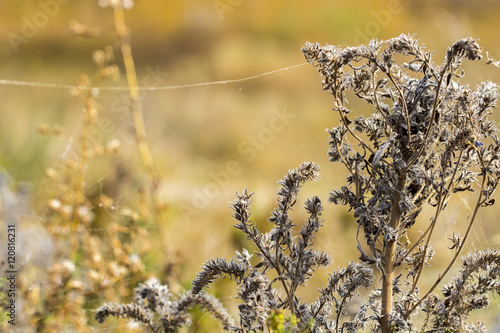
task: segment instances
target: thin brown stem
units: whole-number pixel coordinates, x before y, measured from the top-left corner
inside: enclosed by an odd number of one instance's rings
[[[148,173],[153,180],[157,181],[157,176],[152,157],[146,138],[146,133],[143,116],[138,87],[136,71],[131,49],[129,32],[125,24],[125,20],[123,8],[119,2],[114,6],[115,20],[115,28],[120,38],[121,44],[121,49],[129,88],[129,92],[132,104],[131,107],[136,133],[136,137],[141,158]]]
[[[418,272],[414,282],[413,283],[412,288],[410,294],[414,294],[413,293],[416,287],[424,266],[425,258],[433,232],[434,228],[446,202],[453,184],[459,167],[462,160],[463,150],[461,150],[452,175],[449,181],[448,186],[444,194],[443,193],[443,187],[440,187],[438,197],[439,197],[439,201],[436,208],[436,212],[433,220],[431,224],[429,234],[425,243],[422,261]]]
[[[161,249],[164,256],[168,255],[170,242],[164,243],[169,238],[164,229],[161,217],[161,206],[157,191],[159,186],[160,181],[153,160],[147,140],[146,131],[143,116],[142,107],[140,99],[136,71],[131,49],[130,36],[128,29],[125,23],[125,17],[123,8],[121,2],[117,1],[113,6],[116,32],[120,38],[121,49],[129,90],[131,105],[131,109],[134,125],[139,153],[143,164],[149,177],[150,183],[150,192],[152,200],[153,212],[158,229]]]
[[[382,301],[381,310],[381,325],[382,333],[390,333],[391,331],[389,325],[389,314],[392,310],[393,298],[393,284],[397,241],[398,237],[392,240],[389,240],[385,246],[385,252],[383,258],[382,296],[381,294]],[[406,179],[406,175],[402,173],[399,177],[392,203],[390,221],[389,226],[395,231],[399,229],[402,214],[400,210],[399,203],[401,199],[401,194],[404,189]]]
[[[425,264],[425,259],[429,245],[438,218],[442,209],[442,204],[443,200],[442,193],[442,186],[439,191],[438,197],[440,198],[438,204],[436,208],[436,212],[433,220],[429,228],[428,236],[425,243],[423,252],[419,269],[411,288],[410,295],[413,294],[420,278],[423,268]]]
[[[469,235],[476,218],[483,199],[483,190],[486,182],[487,174],[485,168],[484,163],[481,157],[479,156],[483,171],[483,176],[481,184],[477,201],[466,232],[459,246],[452,259],[446,268],[427,292],[405,315],[406,320],[416,309],[434,290],[440,283],[452,267],[460,254],[462,250]]]

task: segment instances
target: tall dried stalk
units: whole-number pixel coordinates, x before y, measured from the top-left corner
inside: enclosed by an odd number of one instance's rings
[[[149,178],[150,184],[149,188],[152,202],[153,213],[159,232],[159,238],[162,254],[168,257],[170,250],[170,246],[169,237],[164,227],[161,214],[162,209],[158,192],[160,181],[151,153],[147,140],[146,132],[138,86],[137,77],[134,60],[132,55],[130,35],[125,22],[125,18],[123,6],[121,1],[113,1],[112,6],[114,11],[115,29],[120,38],[120,45],[128,83],[131,106],[131,110],[133,118],[137,144],[140,156]]]

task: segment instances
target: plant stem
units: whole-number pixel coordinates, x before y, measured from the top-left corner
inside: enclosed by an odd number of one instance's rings
[[[382,292],[381,325],[382,333],[390,333],[391,331],[389,325],[389,314],[392,309],[393,298],[392,296],[394,273],[394,267],[396,255],[397,237],[395,239],[389,240],[386,245],[383,261],[383,268],[384,266],[382,281]],[[406,179],[406,175],[402,173],[399,177],[391,207],[390,228],[395,231],[399,229],[399,225],[401,221],[401,212],[399,206],[399,202],[401,198],[401,193],[404,189]]]
[[[439,200],[436,209],[435,215],[430,227],[429,234],[426,241],[424,248],[422,260],[419,270],[413,284],[410,294],[414,292],[422,272],[425,263],[425,259],[434,228],[440,215],[444,208],[448,196],[451,192],[451,188],[455,181],[455,177],[462,160],[463,154],[463,150],[461,150],[452,175],[449,181],[447,189],[443,192],[443,187],[440,187],[438,196]]]
[[[417,308],[433,291],[439,284],[453,266],[461,252],[469,235],[473,225],[475,221],[480,207],[483,202],[483,192],[487,179],[487,175],[486,168],[481,156],[478,156],[482,166],[482,172],[483,176],[476,204],[468,226],[465,234],[455,254],[450,262],[444,271],[440,274],[438,278],[432,286],[427,292],[404,316],[405,320],[414,312]]]
[[[129,88],[129,92],[131,103],[131,110],[133,118],[138,148],[141,159],[144,166],[149,177],[150,183],[150,192],[152,200],[153,212],[159,233],[160,245],[163,256],[167,256],[169,252],[169,241],[166,245],[164,240],[168,240],[168,236],[165,232],[161,220],[161,206],[157,191],[159,186],[160,180],[157,173],[146,137],[146,133],[141,104],[138,87],[137,78],[134,61],[131,50],[130,35],[126,26],[124,12],[121,2],[119,1],[113,5],[116,31],[120,38],[121,50],[123,59]]]

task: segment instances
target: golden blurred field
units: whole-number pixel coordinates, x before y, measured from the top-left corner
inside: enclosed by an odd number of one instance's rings
[[[276,202],[277,181],[290,169],[305,161],[313,161],[322,166],[322,178],[318,183],[304,185],[300,202],[313,195],[318,195],[325,205],[325,222],[316,244],[335,258],[332,269],[358,259],[355,240],[356,224],[351,214],[342,207],[327,204],[328,192],[342,185],[345,172],[341,167],[328,162],[327,129],[337,125],[330,95],[321,91],[321,81],[315,69],[307,64],[267,75],[261,74],[306,63],[300,49],[306,41],[348,46],[368,42],[371,38],[386,39],[405,33],[414,33],[434,54],[434,61],[440,63],[448,47],[458,39],[473,36],[493,58],[500,59],[498,36],[500,5],[498,1],[367,1],[244,1],[214,0],[158,1],[136,0],[126,15],[139,86],[172,88],[140,92],[148,143],[161,181],[157,192],[161,208],[162,238],[152,215],[147,174],[138,152],[132,117],[127,107],[127,90],[102,90],[94,97],[97,114],[89,132],[89,140],[102,148],[119,140],[118,152],[88,156],[82,174],[82,189],[92,214],[88,232],[101,241],[94,246],[106,248],[112,241],[106,230],[111,223],[126,224],[133,220],[145,233],[133,238],[117,233],[121,246],[137,252],[145,265],[139,274],[122,276],[118,282],[125,290],[104,289],[81,301],[87,321],[74,322],[58,317],[45,323],[45,331],[128,331],[126,323],[111,319],[101,326],[94,321],[92,311],[106,301],[128,301],[132,288],[149,276],[156,276],[163,281],[175,281],[174,293],[187,288],[204,261],[217,257],[232,258],[234,251],[250,245],[234,228],[228,203],[244,188],[254,191],[253,218],[262,229],[269,230],[267,219]],[[13,207],[3,203],[2,229],[11,217],[6,208],[14,209],[18,225],[18,268],[24,267],[26,275],[20,274],[20,284],[36,283],[43,298],[46,269],[62,258],[74,239],[63,231],[61,240],[51,228],[51,222],[63,229],[64,218],[55,216],[50,203],[73,186],[78,172],[66,174],[68,158],[77,147],[85,121],[82,103],[66,88],[0,84],[0,171],[7,179],[3,193],[19,196]],[[97,1],[75,1],[61,0],[19,1],[0,0],[0,80],[7,80],[74,85],[82,73],[95,80],[96,67],[92,60],[94,50],[112,46],[121,75],[116,81],[104,79],[100,87],[127,87],[111,8],[100,8]],[[483,211],[469,244],[471,248],[499,247],[500,230],[497,224],[500,207],[496,205]],[[450,235],[457,231],[464,233],[465,217],[470,214],[465,196],[453,202],[439,231]],[[465,81],[473,85],[485,80],[500,82],[500,70],[482,63],[466,63]],[[238,305],[233,282],[227,281],[212,286],[208,291],[219,297],[230,309]],[[219,331],[220,327],[202,313],[197,313],[188,332]],[[23,308],[23,297],[35,297],[27,285],[19,285],[19,291],[26,290],[26,295],[19,297],[17,311],[19,327],[29,327],[33,324]],[[484,320],[491,329],[500,327],[500,309],[497,301],[488,311],[476,314],[478,320]],[[446,243],[437,241],[434,273],[426,282],[431,284],[437,276],[440,261],[446,260]],[[304,298],[315,299],[317,287],[325,283],[327,271],[318,271],[315,280],[304,293]],[[81,243],[78,251],[69,253],[83,272],[87,245]],[[91,37],[71,36],[69,27],[77,22],[88,27]],[[306,215],[300,203],[296,210],[295,222],[300,226]],[[193,84],[257,77],[252,79],[224,84],[198,85]],[[351,106],[367,113],[366,105],[353,100]],[[110,206],[102,207],[104,199],[112,200]],[[164,262],[174,265],[165,272]],[[137,219],[129,219],[128,213],[138,215]]]

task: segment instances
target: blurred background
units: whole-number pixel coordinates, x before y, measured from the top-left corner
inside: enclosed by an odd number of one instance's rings
[[[294,218],[299,226],[305,219],[302,201],[316,194],[325,203],[324,226],[315,245],[333,256],[335,268],[358,258],[355,240],[356,222],[344,208],[327,204],[328,192],[342,185],[346,172],[342,167],[328,162],[327,129],[338,124],[330,95],[321,91],[321,80],[314,67],[306,63],[300,49],[306,41],[348,46],[367,44],[372,38],[387,39],[406,33],[414,34],[433,54],[435,63],[441,63],[447,48],[459,39],[471,36],[494,58],[500,59],[498,32],[500,25],[500,5],[498,1],[369,1],[197,0],[172,1],[136,0],[126,13],[126,23],[131,33],[131,45],[140,86],[172,88],[140,92],[147,137],[161,182],[158,194],[164,211],[162,217],[165,233],[159,240],[156,223],[143,223],[149,237],[135,245],[145,266],[142,277],[157,276],[160,280],[173,279],[178,283],[177,292],[187,288],[204,261],[217,257],[231,258],[236,250],[252,246],[233,227],[229,204],[245,187],[254,192],[253,219],[265,231],[269,230],[267,219],[276,202],[277,180],[304,161],[314,161],[322,167],[322,180],[304,186]],[[58,252],[57,236],[45,231],[50,207],[57,191],[51,172],[58,173],[76,144],[83,122],[83,105],[67,88],[1,84],[0,89],[0,165],[5,191],[18,197],[13,204],[23,217],[19,223],[20,254],[26,265],[38,258],[40,267],[51,265]],[[127,87],[111,8],[102,8],[97,1],[42,0],[38,1],[0,0],[0,79],[44,83],[74,85],[84,73],[92,81],[95,77],[94,52],[110,46],[122,75],[115,80],[105,79],[100,87]],[[98,116],[89,137],[103,146],[120,143],[112,156],[97,156],[88,161],[85,171],[85,194],[94,205],[91,227],[98,235],[104,224],[127,210],[141,211],[141,190],[148,187],[148,179],[138,152],[132,117],[127,107],[127,90],[102,90],[94,97]],[[471,248],[499,247],[498,206],[484,209],[469,242]],[[465,232],[466,218],[471,214],[467,197],[458,197],[439,227],[441,233]],[[500,70],[483,62],[466,64],[463,82],[473,85],[486,80],[500,82]],[[236,306],[234,283],[217,284],[210,290],[231,307]],[[102,329],[93,319],[91,311],[110,298],[98,293],[84,304],[88,314],[86,325]],[[499,307],[494,303],[488,311],[480,313],[476,318],[486,321],[489,328],[494,328]],[[316,287],[325,283],[328,269],[319,272],[304,297],[316,298]],[[447,259],[446,243],[436,244],[436,262]],[[115,213],[99,208],[103,195],[111,200]],[[204,327],[201,313],[188,331],[211,330]],[[223,84],[193,85],[201,83],[249,78],[255,78]],[[368,113],[367,105],[352,100],[351,107]],[[167,244],[168,254],[163,253],[157,242]],[[163,260],[171,262],[172,269],[164,269]],[[139,281],[129,279],[130,289]],[[18,308],[20,320],[28,321]],[[427,282],[432,283],[437,276],[437,272]]]

